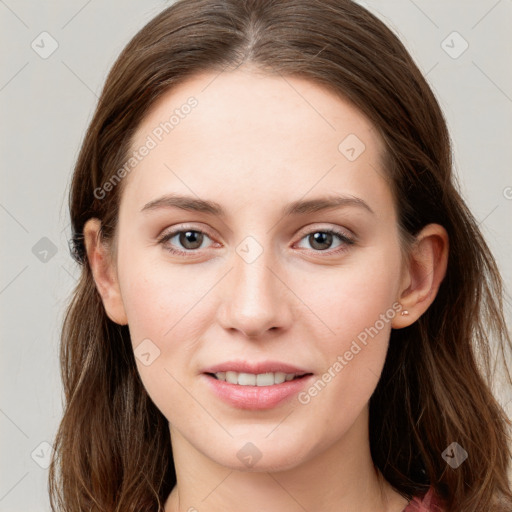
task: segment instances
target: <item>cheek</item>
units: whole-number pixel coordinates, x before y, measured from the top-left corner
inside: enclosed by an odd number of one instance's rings
[[[135,347],[143,338],[153,338],[164,344],[177,336],[186,326],[187,338],[192,339],[195,322],[190,321],[195,315],[195,309],[208,289],[210,281],[206,275],[201,279],[198,270],[192,265],[177,265],[166,262],[162,255],[158,258],[150,257],[141,250],[139,257],[134,250],[130,256],[119,263],[119,271],[123,301],[129,324],[132,341]]]
[[[391,245],[381,251],[369,251],[332,275],[332,279],[325,280],[322,290],[317,292],[313,299],[318,312],[330,329],[319,341],[324,363],[323,369],[311,386],[299,397],[299,402],[308,408],[312,415],[319,417],[329,411],[328,423],[335,432],[343,425],[348,428],[368,402],[378,382],[386,357],[392,320],[396,316],[398,307],[396,302],[400,272],[400,254],[398,248]]]
[[[323,278],[321,273],[309,274],[296,281],[297,293],[329,329],[325,331],[332,349],[343,348],[343,344],[375,324],[383,314],[394,317],[396,310],[392,308],[398,297],[400,279],[401,263],[399,247],[391,243],[378,249],[374,247],[363,250],[356,253],[335,269],[330,269]],[[378,326],[382,327],[379,321]]]
[[[144,386],[151,399],[167,419],[172,420],[175,416],[188,410],[187,417],[191,417],[195,414],[189,396],[183,386],[187,387],[182,372],[189,365],[195,346],[195,341],[200,335],[199,330],[205,315],[200,312],[200,300],[207,290],[208,279],[201,283],[197,278],[197,273],[192,277],[192,265],[171,271],[169,266],[134,259],[124,263],[124,275],[120,271],[120,276],[130,276],[121,284],[122,294],[129,325],[130,335],[138,371]],[[197,321],[198,315],[203,315],[201,322]]]

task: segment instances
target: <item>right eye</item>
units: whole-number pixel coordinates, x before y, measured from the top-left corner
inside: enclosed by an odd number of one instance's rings
[[[163,245],[166,250],[173,254],[188,256],[191,253],[197,252],[197,250],[202,248],[203,242],[205,238],[210,238],[206,233],[200,230],[196,229],[180,228],[182,229],[175,229],[166,233],[159,238],[158,242]],[[174,248],[176,244],[181,244],[184,250]],[[175,242],[171,244],[172,239],[176,238]]]

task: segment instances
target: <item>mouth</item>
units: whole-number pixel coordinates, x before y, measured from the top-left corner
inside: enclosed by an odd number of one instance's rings
[[[217,380],[240,386],[254,386],[263,387],[272,386],[288,382],[302,379],[313,374],[309,373],[291,373],[277,372],[253,373],[230,371],[223,371],[214,373],[206,372],[207,375]]]
[[[215,396],[236,409],[263,410],[269,410],[291,401],[313,380],[313,373],[306,372],[301,369],[287,365],[279,364],[250,365],[246,363],[235,364],[237,363],[210,368],[202,373],[208,388]],[[233,366],[238,367],[239,372],[234,370]]]
[[[314,375],[306,369],[298,367],[283,361],[262,361],[238,359],[224,362],[202,369],[202,375],[208,388],[214,395],[229,405],[238,409],[268,410],[290,401],[312,381]]]

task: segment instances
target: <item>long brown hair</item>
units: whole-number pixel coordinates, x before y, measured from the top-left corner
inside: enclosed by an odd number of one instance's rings
[[[406,498],[424,494],[431,485],[451,512],[511,511],[512,497],[507,476],[510,457],[509,434],[510,422],[492,393],[491,347],[495,342],[498,356],[512,353],[503,313],[501,276],[474,219],[457,190],[452,173],[451,144],[443,114],[429,86],[399,39],[374,15],[350,0],[179,0],[150,21],[126,46],[109,74],[76,163],[70,193],[70,213],[77,257],[83,264],[80,280],[72,295],[62,329],[61,364],[66,404],[54,445],[55,453],[49,472],[51,510],[147,512],[159,512],[176,482],[168,423],[146,393],[136,367],[128,329],[108,319],[80,241],[85,222],[92,217],[102,220],[101,239],[107,244],[114,236],[123,181],[103,198],[97,193],[125,163],[135,130],[151,106],[164,93],[197,72],[233,69],[247,61],[271,75],[306,77],[350,101],[371,120],[386,144],[386,167],[399,213],[400,229],[411,237],[430,222],[444,225],[451,239],[447,273],[432,307],[410,327],[393,331],[382,376],[370,401],[370,445],[374,463],[394,488]],[[454,470],[441,455],[455,441],[469,453],[469,459]]]

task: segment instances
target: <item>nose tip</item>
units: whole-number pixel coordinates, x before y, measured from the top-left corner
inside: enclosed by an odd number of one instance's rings
[[[263,336],[268,332],[278,330],[278,325],[282,325],[284,321],[284,315],[278,311],[276,307],[269,301],[261,301],[256,297],[250,301],[240,301],[234,297],[230,304],[227,305],[227,311],[225,318],[224,326],[231,331],[237,331],[243,334],[245,338],[255,340]]]
[[[262,337],[268,332],[274,332],[278,330],[287,328],[291,321],[291,314],[287,301],[287,289],[274,274],[263,259],[249,264],[241,260],[237,262],[238,267],[226,281],[223,289],[220,293],[221,297],[221,304],[218,311],[219,322],[226,330],[237,331],[252,340]]]

